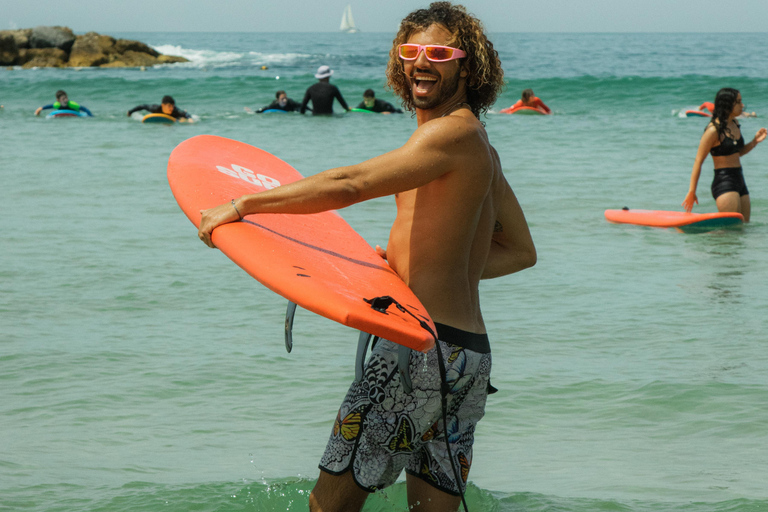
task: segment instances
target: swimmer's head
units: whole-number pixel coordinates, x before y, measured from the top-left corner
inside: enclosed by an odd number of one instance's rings
[[[373,90],[372,89],[368,89],[364,92],[363,97],[365,106],[369,108],[373,107],[375,103],[375,94]]]
[[[167,95],[162,98],[161,105],[162,110],[164,114],[169,115],[173,113],[175,106],[175,100],[171,96]]]
[[[278,90],[276,94],[276,98],[280,106],[285,107],[287,104],[287,95],[285,91],[281,90]]]
[[[529,88],[522,91],[522,93],[521,98],[524,103],[527,103],[534,97],[534,93],[532,89]]]
[[[408,77],[404,74],[404,65],[398,51],[399,45],[407,42],[414,33],[425,31],[432,25],[442,26],[453,35],[453,41],[448,45],[465,51],[467,55],[461,59],[461,67],[466,76],[467,101],[476,117],[489,109],[494,103],[498,94],[504,85],[503,71],[498,54],[485,34],[482,23],[461,5],[453,5],[449,2],[441,1],[430,4],[429,8],[414,11],[404,18],[394,39],[386,72],[389,87],[403,99],[403,106],[410,111],[415,109]]]
[[[62,90],[58,90],[56,93],[56,100],[63,104],[68,102],[68,97],[66,92]]]
[[[314,77],[322,81],[326,81],[330,79],[334,72],[329,66],[325,65],[321,65],[318,69]]]

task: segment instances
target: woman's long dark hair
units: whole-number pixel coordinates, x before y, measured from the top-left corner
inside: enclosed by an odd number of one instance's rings
[[[727,129],[728,119],[734,108],[739,94],[738,90],[731,88],[723,88],[718,91],[715,100],[715,107],[712,116],[712,123],[715,127],[718,133],[720,140],[724,139]]]

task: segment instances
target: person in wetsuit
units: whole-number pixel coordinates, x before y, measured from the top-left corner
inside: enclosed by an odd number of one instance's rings
[[[522,91],[521,99],[511,106],[510,109],[518,108],[523,106],[528,107],[535,108],[544,112],[548,114],[551,113],[551,109],[545,104],[539,98],[535,96],[532,89],[529,88]]]
[[[276,94],[276,99],[270,104],[255,111],[257,113],[261,113],[267,110],[281,110],[289,112],[299,111],[301,108],[301,104],[287,97],[286,91],[280,90]]]
[[[691,176],[689,190],[682,204],[686,212],[690,212],[694,204],[698,204],[696,190],[701,171],[701,167],[708,153],[712,155],[715,171],[714,179],[710,188],[719,212],[737,212],[743,214],[745,222],[749,222],[751,210],[749,194],[743,175],[740,158],[748,153],[766,138],[766,128],[760,128],[751,142],[745,144],[739,123],[735,120],[743,111],[742,97],[738,90],[730,88],[723,88],[716,95],[712,119],[705,129],[700,141]]]
[[[175,105],[175,100],[170,96],[167,95],[162,98],[160,105],[154,104],[147,104],[139,105],[128,111],[127,114],[129,117],[135,112],[143,110],[153,113],[161,113],[172,117],[176,119],[180,122],[194,122],[191,115],[186,111],[178,109]]]
[[[363,101],[355,108],[367,110],[378,113],[388,114],[395,113],[402,113],[402,110],[395,108],[391,103],[375,98],[375,92],[371,89],[367,89],[363,95]]]
[[[75,112],[85,112],[89,117],[94,115],[85,107],[75,102],[69,100],[66,92],[62,90],[56,91],[56,102],[37,108],[34,115],[38,116],[44,110],[50,109],[59,110],[71,110]]]
[[[303,115],[307,109],[307,104],[311,99],[313,108],[312,109],[313,115],[333,115],[333,103],[334,97],[346,112],[350,110],[339,90],[336,86],[329,83],[330,77],[333,73],[329,66],[324,65],[319,67],[315,76],[319,81],[307,89],[300,108],[300,111]]]

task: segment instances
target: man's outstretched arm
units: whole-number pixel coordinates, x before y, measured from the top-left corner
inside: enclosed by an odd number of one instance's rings
[[[289,184],[259,193],[234,198],[234,204],[228,203],[203,211],[198,235],[209,247],[214,247],[210,237],[214,228],[222,224],[238,221],[242,216],[255,213],[311,214],[323,211],[340,209],[362,201],[389,195],[423,186],[445,174],[458,154],[470,154],[469,149],[461,147],[472,143],[472,133],[462,123],[447,118],[438,123],[432,122],[419,128],[404,146],[356,165],[331,169]]]

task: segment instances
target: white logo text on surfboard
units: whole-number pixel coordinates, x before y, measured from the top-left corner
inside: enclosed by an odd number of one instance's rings
[[[272,189],[281,185],[279,181],[270,177],[255,173],[249,169],[243,167],[236,164],[231,164],[231,167],[217,166],[216,167],[218,171],[224,174],[241,179],[247,182],[258,186],[262,186],[267,189]]]

